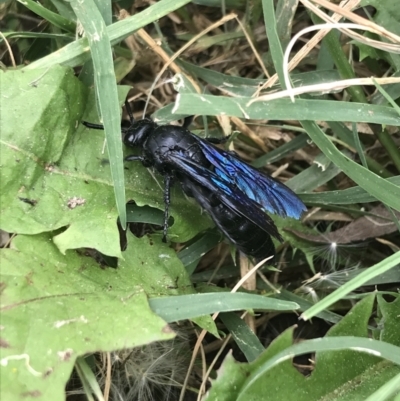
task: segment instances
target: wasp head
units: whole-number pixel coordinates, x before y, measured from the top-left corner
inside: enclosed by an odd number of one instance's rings
[[[126,146],[131,147],[140,147],[144,144],[148,137],[154,130],[158,125],[150,119],[146,118],[134,122],[127,128],[123,130],[123,141]]]

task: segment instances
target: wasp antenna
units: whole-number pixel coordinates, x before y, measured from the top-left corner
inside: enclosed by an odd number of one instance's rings
[[[82,121],[82,124],[88,128],[100,130],[104,130],[104,126],[100,124],[94,124],[86,121]]]
[[[132,110],[128,101],[127,99],[125,102],[125,106],[127,113],[128,113],[131,124],[133,124],[135,121],[132,111]]]
[[[188,129],[189,125],[190,126],[194,119],[194,116],[192,115],[190,116],[185,117],[183,122],[182,127]]]

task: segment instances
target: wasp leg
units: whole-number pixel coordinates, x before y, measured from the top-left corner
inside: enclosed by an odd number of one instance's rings
[[[227,142],[229,140],[232,135],[230,135],[220,138],[211,137],[205,138],[205,140],[213,144],[223,144]]]
[[[130,155],[126,157],[125,156],[124,161],[139,161],[143,162],[144,159],[143,156],[134,155]]]
[[[166,175],[164,181],[164,203],[165,207],[164,214],[163,237],[162,240],[165,244],[166,241],[167,243],[168,220],[169,216],[170,194],[170,190],[172,182],[172,176],[168,175]]]

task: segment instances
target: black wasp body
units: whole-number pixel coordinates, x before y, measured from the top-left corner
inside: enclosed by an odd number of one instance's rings
[[[128,104],[126,104],[131,120],[131,125],[123,130],[123,141],[126,146],[139,148],[142,154],[127,156],[126,161],[141,161],[145,167],[153,167],[164,176],[165,187],[164,194],[165,209],[164,222],[164,242],[167,234],[171,184],[175,181],[179,181],[186,195],[195,199],[203,209],[207,211],[216,225],[239,250],[258,261],[274,254],[274,247],[271,236],[281,241],[282,239],[273,221],[265,212],[266,211],[285,217],[299,218],[306,209],[304,205],[296,195],[284,185],[247,164],[231,152],[226,152],[213,145],[224,141],[215,138],[203,139],[190,132],[185,125],[181,127],[170,125],[161,126],[149,119],[134,120]],[[102,129],[102,126],[83,122],[88,128]]]
[[[233,244],[241,251],[257,260],[261,260],[274,253],[274,247],[269,233],[281,239],[272,222],[268,221],[271,225],[271,229],[267,232],[254,223],[245,216],[239,213],[233,208],[228,207],[220,198],[222,192],[222,188],[217,188],[217,193],[200,184],[177,165],[177,157],[181,160],[190,160],[190,164],[195,164],[212,170],[212,165],[205,156],[200,146],[197,137],[185,128],[171,125],[159,126],[150,120],[145,119],[137,122],[128,130],[123,139],[125,145],[142,149],[142,156],[128,156],[126,160],[140,160],[145,167],[153,167],[165,177],[165,201],[166,211],[165,222],[168,218],[169,194],[170,186],[175,177],[181,184],[183,190],[187,196],[195,198],[202,208],[207,211],[216,225]],[[216,138],[211,138],[213,142],[219,142]],[[165,226],[164,239],[165,238],[167,226]]]

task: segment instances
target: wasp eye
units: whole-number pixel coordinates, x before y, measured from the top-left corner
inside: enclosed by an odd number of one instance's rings
[[[123,141],[126,146],[133,146],[135,143],[136,135],[134,133],[128,132],[124,135]]]

